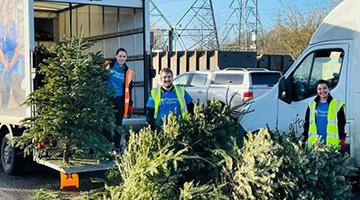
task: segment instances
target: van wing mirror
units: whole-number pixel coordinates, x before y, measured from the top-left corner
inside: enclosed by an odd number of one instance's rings
[[[279,98],[281,96],[282,92],[286,91],[285,90],[285,79],[283,75],[282,77],[280,77],[278,86],[279,92]]]
[[[287,103],[290,103],[292,101],[291,98],[290,90],[291,86],[285,82],[288,82],[283,75],[279,80],[278,89],[278,98],[283,101]]]

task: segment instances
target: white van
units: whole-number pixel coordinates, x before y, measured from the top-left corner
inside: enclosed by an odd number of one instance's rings
[[[307,103],[313,100],[316,95],[315,83],[320,79],[324,79],[330,81],[332,96],[345,102],[346,122],[345,130],[347,134],[347,143],[350,143],[350,154],[354,159],[356,166],[360,166],[360,59],[360,25],[360,21],[357,17],[360,12],[360,7],[359,0],[345,0],[336,7],[330,13],[324,20],[312,37],[307,48],[280,80],[278,84],[271,90],[242,107],[243,114],[239,117],[240,132],[254,131],[263,128],[268,127],[272,130],[278,130],[281,132],[294,132],[300,135],[303,131],[303,125]]]

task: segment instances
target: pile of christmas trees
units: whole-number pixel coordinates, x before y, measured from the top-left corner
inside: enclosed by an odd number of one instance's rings
[[[104,194],[104,198],[125,200],[130,199],[282,199],[351,199],[351,185],[348,177],[352,170],[347,160],[335,149],[319,145],[310,148],[298,142],[298,138],[291,136],[280,135],[263,130],[254,135],[249,133],[246,140],[242,142],[236,133],[235,124],[229,116],[229,109],[224,107],[218,102],[211,102],[204,105],[196,106],[195,113],[188,121],[178,121],[171,115],[164,124],[163,129],[154,132],[149,129],[145,129],[132,135],[125,153],[117,161],[119,171],[111,174]]]

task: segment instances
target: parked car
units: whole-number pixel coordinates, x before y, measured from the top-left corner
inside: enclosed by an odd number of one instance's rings
[[[193,99],[194,103],[201,102],[203,103],[209,100],[214,99],[218,100],[231,107],[239,105],[248,100],[252,99],[261,95],[272,88],[278,81],[281,76],[281,72],[275,71],[271,71],[261,68],[228,68],[224,70],[210,71],[202,71],[186,72],[177,76],[174,81],[175,83],[185,87]]]

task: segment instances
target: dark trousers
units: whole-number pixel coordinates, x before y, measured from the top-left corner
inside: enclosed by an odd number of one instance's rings
[[[111,100],[113,102],[113,106],[115,118],[115,122],[116,128],[114,131],[114,147],[116,148],[120,148],[121,135],[120,128],[122,125],[124,110],[124,97],[122,96],[115,96],[117,97],[112,97]]]

